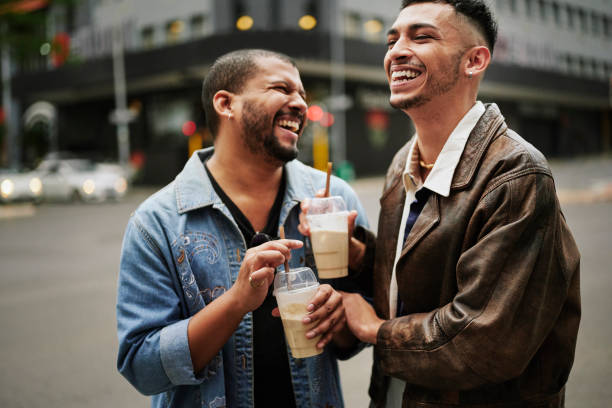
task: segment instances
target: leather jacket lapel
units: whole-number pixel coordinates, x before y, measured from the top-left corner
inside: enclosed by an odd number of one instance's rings
[[[438,194],[432,193],[417,219],[406,240],[403,247],[400,259],[406,255],[426,234],[438,224],[440,219],[439,198]]]
[[[402,182],[393,183],[381,199],[381,216],[379,219],[378,236],[388,237],[388,239],[382,240],[377,244],[376,255],[376,261],[377,265],[385,265],[379,269],[381,273],[374,282],[374,294],[376,301],[376,308],[379,315],[386,319],[389,319],[389,291],[397,243],[397,239],[401,221],[405,198],[405,191]]]

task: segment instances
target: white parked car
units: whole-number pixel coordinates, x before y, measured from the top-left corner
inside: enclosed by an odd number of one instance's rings
[[[42,185],[42,199],[52,201],[93,201],[118,200],[125,196],[128,189],[127,178],[117,171],[106,168],[86,159],[44,159],[34,171]]]
[[[0,172],[0,203],[25,202],[36,202],[40,201],[42,193],[42,183],[40,179],[36,174],[30,173],[20,173],[16,171],[4,170]]]

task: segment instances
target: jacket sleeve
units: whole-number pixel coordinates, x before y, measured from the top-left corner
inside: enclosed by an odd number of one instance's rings
[[[548,174],[534,173],[499,180],[481,199],[467,228],[464,247],[456,265],[457,294],[451,302],[427,313],[411,314],[385,322],[378,332],[375,353],[384,373],[422,386],[439,389],[469,389],[489,382],[498,383],[517,377],[523,371],[549,334],[567,299],[570,282],[578,274],[579,254],[559,208],[552,178]]]
[[[137,219],[133,215],[125,232],[120,265],[117,305],[117,322],[119,346],[117,368],[138,391],[146,395],[158,394],[180,384],[200,384],[203,380],[194,375],[190,352],[187,339],[187,327],[189,319],[183,318],[186,314],[181,309],[181,302],[176,281],[173,277],[171,267],[165,262],[162,249]]]

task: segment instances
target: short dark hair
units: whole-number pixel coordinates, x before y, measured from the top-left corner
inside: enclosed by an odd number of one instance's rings
[[[240,93],[246,82],[256,74],[259,70],[256,60],[260,58],[275,58],[288,63],[297,68],[295,62],[288,56],[280,53],[262,49],[243,49],[228,53],[218,58],[211,67],[203,82],[202,93],[202,103],[206,118],[207,125],[213,137],[215,137],[217,133],[219,125],[219,118],[213,106],[213,97],[220,90],[226,90],[233,93]]]
[[[483,0],[402,0],[401,10],[416,3],[438,3],[447,4],[453,7],[457,13],[464,15],[478,30],[483,36],[492,55],[497,38],[498,25],[490,9]]]

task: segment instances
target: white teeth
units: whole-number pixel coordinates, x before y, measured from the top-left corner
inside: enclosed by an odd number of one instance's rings
[[[410,70],[405,70],[403,71],[394,71],[391,76],[394,80],[401,77],[406,77],[410,79],[412,79],[422,74],[418,71]]]
[[[277,125],[290,130],[293,132],[297,132],[299,129],[299,122],[295,121],[285,120],[279,120],[278,122],[277,120]]]

